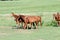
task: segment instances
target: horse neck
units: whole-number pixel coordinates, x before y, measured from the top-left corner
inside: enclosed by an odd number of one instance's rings
[[[18,16],[14,14],[13,17],[15,18],[19,17]]]

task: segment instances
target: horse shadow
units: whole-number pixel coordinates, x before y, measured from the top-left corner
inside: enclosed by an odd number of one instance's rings
[[[16,26],[12,26],[12,29],[24,29],[23,26],[18,27]],[[33,29],[30,27],[28,25],[28,28],[26,26],[26,30],[27,29]],[[34,29],[36,29],[36,27],[32,28]]]
[[[23,27],[22,26],[18,27],[16,26],[12,26],[12,29],[23,29]]]

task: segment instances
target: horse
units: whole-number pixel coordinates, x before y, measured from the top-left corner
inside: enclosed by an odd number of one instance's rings
[[[12,12],[12,16],[14,17],[14,21],[15,20],[17,25],[16,26],[20,25],[21,24],[17,24],[17,20],[19,16],[20,15],[17,15]],[[19,23],[22,23],[21,19],[20,21],[19,19]]]
[[[58,11],[57,14],[53,14],[53,19],[54,17],[57,22],[59,26],[60,24],[60,15]]]
[[[20,15],[20,16],[17,20],[18,25],[19,23],[18,19],[19,20],[21,20],[25,23],[24,24],[23,28],[25,29],[27,26],[27,24],[31,24],[32,27],[32,23],[34,23],[35,21],[36,25],[37,25],[39,21],[41,26],[41,17],[39,16],[28,16]],[[35,27],[37,28],[37,26]]]
[[[16,19],[14,19],[16,22],[16,26],[19,28],[21,22],[23,26],[23,20],[19,20],[18,18],[20,18],[18,17],[22,15],[19,15],[17,15],[12,12],[12,16]],[[33,25],[34,27],[34,23],[32,23]],[[23,15],[23,16],[27,16],[25,15]]]
[[[34,22],[36,23],[36,28],[37,28],[39,21],[41,26],[42,25],[41,21],[41,17],[39,16],[28,16],[27,18],[29,23],[30,21],[31,25],[33,21]]]

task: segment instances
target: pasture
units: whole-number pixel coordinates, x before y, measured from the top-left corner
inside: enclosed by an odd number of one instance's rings
[[[53,15],[51,14],[58,12],[60,12],[60,0],[21,0],[17,1],[0,1],[0,40],[60,40],[60,27],[57,27],[56,21],[54,20],[53,19]],[[26,30],[22,29],[13,29],[16,25],[16,24],[13,17],[11,16],[11,12],[15,12],[17,14],[30,15],[41,16],[42,18],[42,28],[39,24],[38,29],[24,29]]]

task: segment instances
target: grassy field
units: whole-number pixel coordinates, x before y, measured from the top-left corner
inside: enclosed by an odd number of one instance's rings
[[[13,29],[10,27],[5,27],[1,26],[0,29],[0,40],[60,40],[60,27],[45,27],[45,26],[39,29],[35,29],[29,30],[25,29],[27,30],[21,29]]]
[[[60,9],[60,0],[21,0],[19,1],[3,1],[5,2],[0,1],[0,13],[2,14],[14,12],[19,13],[31,13],[34,12],[32,13],[43,12],[54,12],[58,11],[59,13]]]
[[[56,21],[54,20],[53,19],[53,15],[51,14],[58,12],[60,12],[60,0],[22,0],[16,1],[17,0],[13,1],[0,1],[0,40],[60,40],[60,27],[57,27]],[[24,30],[25,29],[13,29],[16,25],[16,24],[13,17],[11,16],[11,12],[15,12],[17,14],[32,15],[39,16],[43,17],[42,18],[42,28],[39,24],[38,29],[30,29],[32,30],[28,29]]]

